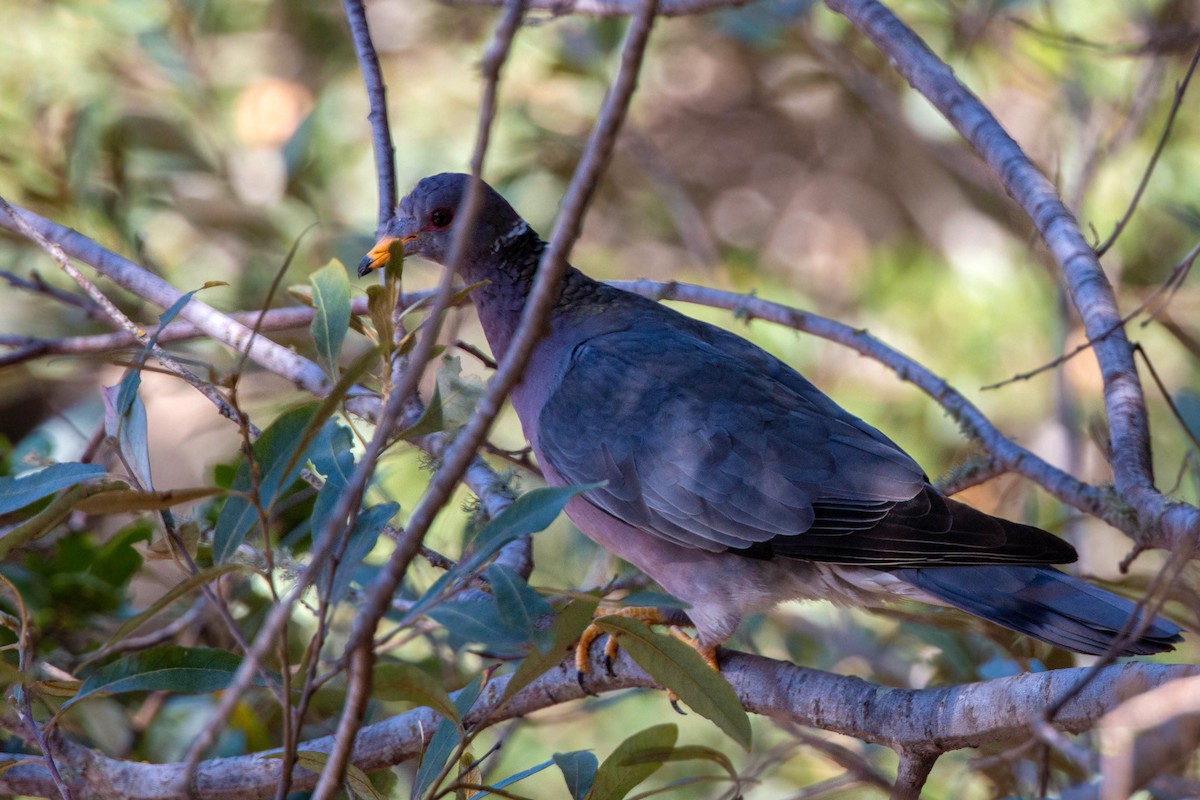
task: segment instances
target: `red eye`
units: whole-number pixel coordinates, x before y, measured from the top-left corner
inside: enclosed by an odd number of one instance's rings
[[[446,208],[439,208],[431,212],[430,217],[430,221],[433,226],[437,228],[444,228],[449,225],[453,218],[453,210]]]

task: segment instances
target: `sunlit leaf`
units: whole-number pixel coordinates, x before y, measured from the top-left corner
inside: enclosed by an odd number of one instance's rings
[[[170,490],[145,492],[131,489],[115,490],[88,497],[75,504],[75,509],[90,514],[102,515],[128,512],[157,511],[223,494],[224,490],[213,487],[196,487]]]
[[[63,494],[55,499],[35,516],[17,526],[0,537],[0,559],[4,558],[12,551],[54,531],[72,512],[77,504],[88,497],[106,492],[128,488],[126,483],[118,481],[107,481],[95,484],[79,484],[72,486]]]

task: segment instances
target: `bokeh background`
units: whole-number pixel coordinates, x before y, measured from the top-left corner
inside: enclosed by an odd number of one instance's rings
[[[1091,482],[1106,481],[1099,373],[1089,352],[1050,372],[988,392],[981,388],[1047,362],[1085,340],[1050,260],[1013,203],[952,131],[842,19],[806,0],[761,0],[741,8],[659,22],[625,133],[572,260],[595,277],[691,281],[787,303],[867,329],[944,376],[1019,442]],[[365,95],[339,3],[254,0],[1,0],[7,42],[0,50],[0,196],[98,239],[186,290],[223,280],[201,297],[224,311],[258,308],[293,242],[300,245],[283,283],[298,284],[333,257],[353,266],[372,243],[377,199]],[[902,2],[891,4],[952,67],[1059,186],[1086,230],[1103,240],[1123,213],[1146,168],[1200,35],[1200,13],[1191,2]],[[499,115],[484,174],[536,228],[547,234],[614,66],[624,22],[538,14],[520,33],[504,71]],[[910,609],[874,616],[810,603],[745,625],[734,645],[890,685],[923,687],[1073,663],[1073,659],[960,617]],[[476,132],[480,57],[497,12],[481,6],[377,0],[367,5],[386,76],[401,191],[431,172],[465,171]],[[748,336],[798,368],[848,408],[884,430],[938,476],[976,452],[940,407],[887,370],[834,344],[713,309],[682,308]],[[1190,94],[1130,225],[1103,260],[1125,310],[1132,310],[1161,284],[1200,236],[1200,115]],[[102,413],[96,387],[119,380],[121,354],[6,363],[0,370],[0,429],[17,457],[39,447],[63,460],[76,456]],[[1148,379],[1159,483],[1195,503],[1198,479],[1188,427],[1200,434],[1200,299],[1189,279],[1152,323],[1131,326],[1180,413]],[[758,719],[756,753],[740,754],[706,722],[688,717],[680,740],[719,746],[762,783],[746,796],[776,799],[845,774],[850,756],[885,774],[894,767],[890,752],[822,733],[798,738]],[[148,375],[145,390],[159,487],[199,485],[238,454],[236,430],[178,381]],[[558,751],[592,746],[601,757],[634,728],[674,716],[656,693],[627,693],[555,709],[516,729],[489,769],[502,777]],[[970,503],[1060,532],[1081,544],[1083,573],[1112,579],[1129,542],[1100,523],[1081,519],[1024,481],[1002,476],[967,492]],[[207,703],[184,697],[138,728],[135,707],[112,701],[81,727],[109,725],[128,734],[96,743],[133,758],[178,758]],[[0,335],[56,337],[108,331],[105,321],[9,282],[0,286]],[[620,569],[562,521],[538,539],[534,585],[563,588],[600,585]],[[1034,762],[977,764],[963,754],[941,759],[928,788],[930,797],[988,797],[1037,785]],[[77,292],[42,250],[3,234],[0,265],[6,274]],[[384,466],[378,492],[412,506],[428,474],[416,453],[396,451]],[[300,397],[280,380],[251,371],[242,380],[243,404],[262,423]],[[214,375],[231,369],[237,357],[214,344],[200,342],[172,348]],[[463,495],[435,526],[435,543],[453,553],[469,515]],[[266,746],[270,724],[250,716],[227,748]],[[135,319],[152,322],[159,313],[102,280],[99,285]],[[531,796],[562,796],[561,778],[549,771],[522,784]],[[433,285],[436,269],[414,261],[406,267],[405,289]],[[1139,560],[1124,586],[1135,592],[1162,560],[1151,553]],[[503,448],[524,443],[514,416],[507,414],[493,438]],[[482,342],[469,311],[455,317],[455,336]],[[306,330],[277,337],[311,354]],[[401,797],[411,769],[400,766],[393,780]],[[487,377],[478,361],[462,357],[466,373]],[[1163,660],[1195,660],[1193,644]],[[720,785],[681,796],[723,796]],[[664,769],[668,780],[694,768]]]

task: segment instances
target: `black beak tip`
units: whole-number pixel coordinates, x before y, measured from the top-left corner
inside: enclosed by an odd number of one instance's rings
[[[369,256],[365,256],[360,262],[358,266],[357,273],[360,278],[364,277],[368,274],[373,271],[372,264],[372,258]]]

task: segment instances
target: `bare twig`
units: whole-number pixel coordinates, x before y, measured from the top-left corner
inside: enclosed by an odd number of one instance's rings
[[[1132,217],[1148,184],[1168,140],[1174,123],[1190,82],[1200,60],[1200,47],[1198,47],[1193,56],[1182,80],[1177,84],[1174,98],[1161,134],[1144,172],[1125,212],[1115,225],[1113,230],[1107,239],[1095,248],[1096,257],[1102,257],[1114,244]]]
[[[348,22],[360,69],[368,96],[369,108],[368,120],[371,126],[373,147],[378,185],[378,227],[380,232],[392,215],[397,196],[394,147],[392,143],[386,98],[386,90],[378,57],[369,32],[363,0],[343,0],[343,9]]]
[[[1055,368],[1070,360],[1079,354],[1094,347],[1098,342],[1118,330],[1123,330],[1124,326],[1149,308],[1152,302],[1165,295],[1164,299],[1150,314],[1151,319],[1161,313],[1174,293],[1186,278],[1200,253],[1200,243],[1192,248],[1172,270],[1165,281],[1132,310],[1115,322],[1096,339],[1090,338],[1067,353],[1031,370],[1017,374],[1005,380],[983,386],[982,390],[995,390],[1019,381],[1027,380],[1044,372]]]

